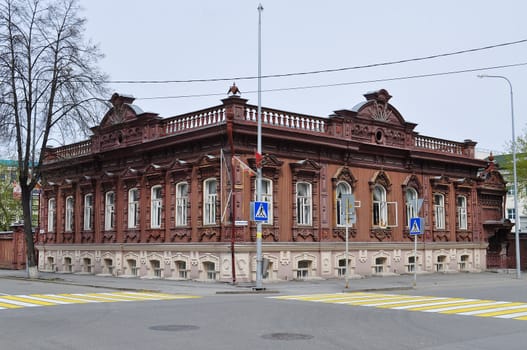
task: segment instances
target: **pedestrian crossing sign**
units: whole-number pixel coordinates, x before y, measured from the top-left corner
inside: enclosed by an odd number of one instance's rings
[[[268,210],[268,202],[258,201],[252,203],[252,217],[253,221],[267,221],[269,220],[268,215],[269,211]]]
[[[410,231],[410,235],[419,235],[423,233],[422,228],[422,218],[419,217],[415,217],[410,219],[410,225],[409,223]]]

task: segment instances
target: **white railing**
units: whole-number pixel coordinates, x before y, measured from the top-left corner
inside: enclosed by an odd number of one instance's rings
[[[180,116],[174,118],[168,119],[164,121],[164,135],[169,135],[205,126],[218,124],[225,122],[225,108],[221,107],[212,110],[200,112],[195,114]]]
[[[281,127],[292,128],[306,131],[324,133],[326,130],[326,121],[319,117],[308,116],[268,110],[262,110],[262,124],[266,124]],[[245,120],[257,122],[257,108],[248,106],[245,111]]]
[[[416,136],[415,141],[415,147],[433,151],[437,151],[439,152],[452,154],[463,155],[464,148],[465,148],[463,144],[451,141],[439,139],[423,136]]]

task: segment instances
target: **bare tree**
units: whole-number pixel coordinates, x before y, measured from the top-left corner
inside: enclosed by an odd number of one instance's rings
[[[30,204],[32,191],[40,178],[44,151],[52,139],[63,136],[72,137],[83,134],[87,126],[96,125],[96,116],[91,113],[94,101],[105,95],[103,84],[106,78],[96,66],[101,56],[97,47],[84,39],[85,18],[80,17],[78,0],[0,0],[0,136],[17,157],[19,170],[19,183],[21,187],[25,235],[27,246],[27,260],[29,277],[34,278],[39,277],[34,246]]]

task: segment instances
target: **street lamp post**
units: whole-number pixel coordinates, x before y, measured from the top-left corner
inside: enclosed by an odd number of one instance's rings
[[[516,276],[519,280],[521,278],[520,255],[519,236],[519,232],[520,218],[518,210],[518,199],[517,176],[516,143],[515,131],[514,112],[513,94],[513,90],[512,85],[510,81],[507,77],[499,75],[478,75],[479,78],[496,78],[505,80],[508,83],[510,91],[511,116],[512,128],[512,142],[513,164],[514,198],[515,222],[515,242],[516,264]]]

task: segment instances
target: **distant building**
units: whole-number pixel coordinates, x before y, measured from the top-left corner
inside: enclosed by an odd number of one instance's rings
[[[255,155],[257,135],[257,107],[234,93],[216,106],[165,119],[156,114],[143,112],[130,96],[112,95],[112,105],[89,140],[46,151],[43,170],[42,229],[38,245],[40,270],[159,278],[231,281],[235,274],[238,281],[255,281],[256,265],[255,247],[256,225],[251,221],[250,202],[255,200],[255,179],[252,173],[261,165],[263,174],[262,199],[269,204],[268,219],[263,226],[263,256],[269,260],[267,280],[343,277],[346,272],[345,236],[348,225],[350,245],[350,272],[355,275],[380,275],[419,272],[481,271],[487,269],[487,256],[501,253],[487,250],[489,238],[510,235],[511,225],[504,217],[505,182],[493,164],[475,158],[475,141],[457,142],[419,135],[415,130],[416,124],[407,121],[389,102],[391,97],[385,89],[364,94],[366,100],[349,109],[336,111],[328,117],[313,116],[262,107],[263,155]],[[424,216],[423,235],[418,236],[418,251],[415,257],[409,218]],[[342,213],[345,197],[352,194],[355,200],[356,220],[351,224]],[[423,199],[421,211],[415,211],[418,200]]]

